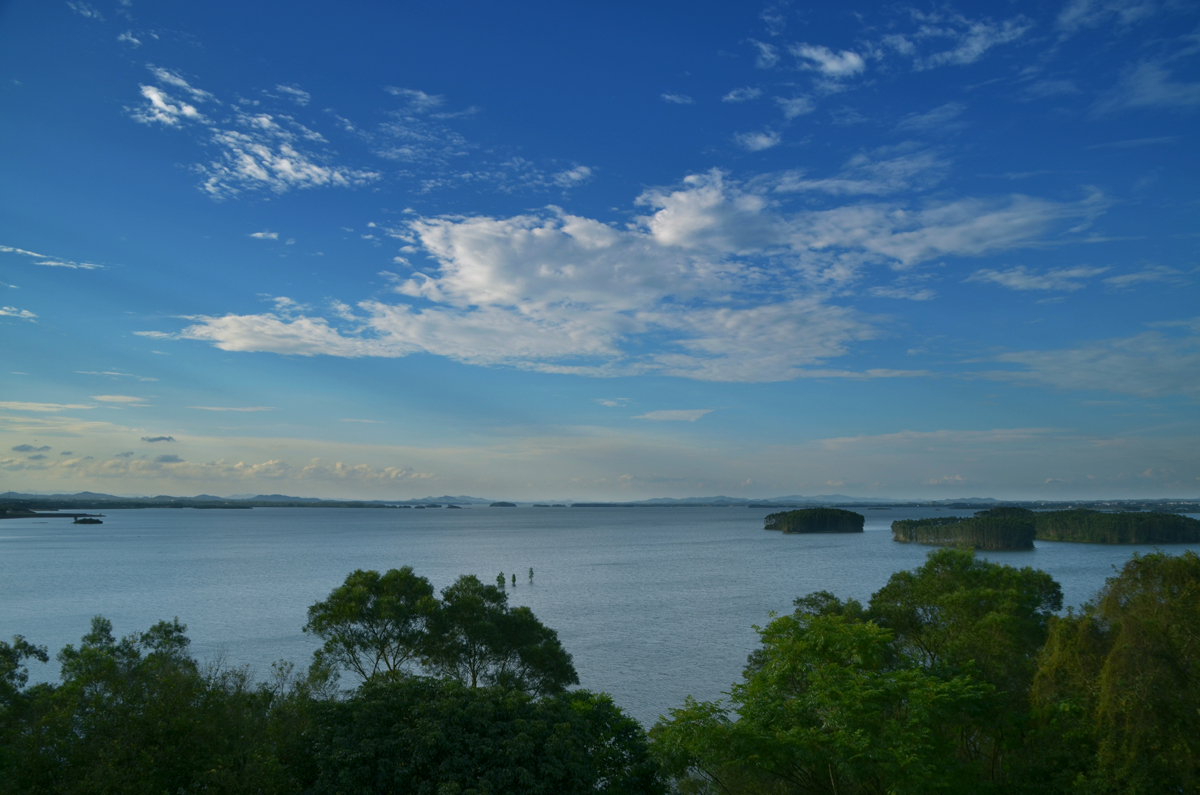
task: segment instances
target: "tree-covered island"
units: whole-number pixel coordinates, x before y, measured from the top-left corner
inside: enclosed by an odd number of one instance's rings
[[[769,514],[764,519],[764,529],[781,531],[785,534],[816,533],[855,533],[864,531],[865,517],[861,514],[846,510],[834,508],[809,508]]]

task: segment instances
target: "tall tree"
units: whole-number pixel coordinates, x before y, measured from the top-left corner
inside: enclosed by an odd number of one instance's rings
[[[309,606],[305,631],[321,638],[324,642],[316,662],[351,670],[365,681],[380,674],[395,675],[409,671],[418,665],[428,645],[427,621],[435,609],[434,590],[428,580],[415,574],[410,566],[392,569],[381,575],[375,571],[355,570],[324,600]]]
[[[1049,742],[1059,745],[1059,758],[1074,758],[1077,777],[1096,793],[1108,790],[1131,793],[1196,792],[1200,787],[1200,556],[1190,550],[1176,557],[1165,554],[1135,555],[1083,610],[1056,620],[1042,656],[1034,690]]]
[[[430,620],[430,645],[424,660],[434,672],[456,679],[473,688],[483,685],[503,685],[541,694],[557,692],[572,684],[579,684],[570,654],[563,649],[556,632],[541,623],[528,607],[509,608],[505,591],[495,586],[485,585],[474,575],[465,575],[442,591],[442,598]]]

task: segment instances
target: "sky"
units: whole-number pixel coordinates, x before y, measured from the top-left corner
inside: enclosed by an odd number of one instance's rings
[[[0,1],[0,490],[228,496],[265,493],[382,500],[465,494],[497,499],[630,500],[661,496],[845,495],[899,498],[1099,499],[1200,496],[1200,5],[1156,0],[964,4],[741,3],[159,3],[142,0]]]

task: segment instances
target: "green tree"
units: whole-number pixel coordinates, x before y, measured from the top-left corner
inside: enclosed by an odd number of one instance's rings
[[[1071,763],[1076,785],[1082,791],[1138,793],[1200,792],[1200,556],[1190,551],[1176,557],[1161,553],[1133,557],[1083,610],[1056,620],[1042,656],[1034,687],[1045,743],[1055,752],[1047,757],[1048,764],[1066,768]]]
[[[442,598],[430,620],[430,643],[424,659],[427,666],[435,673],[453,678],[473,688],[482,685],[504,685],[542,694],[560,691],[569,685],[578,684],[578,677],[569,654],[563,649],[555,631],[543,625],[527,607],[509,608],[506,592],[500,588],[483,584],[474,575],[465,575],[442,591]]]
[[[271,694],[250,685],[245,670],[201,670],[187,652],[186,628],[177,621],[158,623],[145,632],[115,639],[110,621],[97,616],[78,648],[69,644],[57,655],[63,672],[60,686],[34,689],[31,706],[7,744],[4,775],[0,775],[0,792],[95,793],[208,791],[213,792],[283,792],[293,787],[271,743],[276,735],[269,729]]]
[[[605,696],[580,691],[538,699],[520,691],[498,688],[469,688],[454,680],[409,679],[367,681],[348,701],[323,703],[318,711],[317,765],[320,773],[314,792],[334,794],[407,793],[414,795],[441,795],[475,793],[521,793],[525,795],[565,795],[597,793],[655,795],[664,791],[656,767],[648,754],[645,732]]]
[[[743,682],[732,686],[729,705],[690,699],[651,731],[655,749],[682,792],[800,794],[917,793],[962,791],[973,775],[956,756],[956,731],[988,690],[964,676],[942,679],[920,666],[894,659],[892,633],[875,624],[832,611],[818,614],[801,609],[791,615],[777,618],[759,632],[763,646],[748,666]]]
[[[963,732],[960,753],[979,762],[984,780],[999,782],[1008,779],[1013,755],[1024,744],[1029,708],[1029,691],[1051,619],[1062,604],[1061,587],[1048,574],[1028,567],[1018,569],[977,559],[970,550],[946,548],[929,553],[926,564],[914,571],[897,572],[869,601],[868,616],[895,633],[895,651],[948,678],[963,673],[993,686],[985,709],[971,729]]]
[[[364,680],[380,674],[395,675],[409,671],[419,664],[428,641],[427,622],[435,607],[432,586],[426,578],[415,575],[410,566],[392,570],[382,575],[375,571],[356,570],[324,600],[310,606],[304,631],[320,637],[324,643],[317,657],[317,664],[335,666],[352,671]]]

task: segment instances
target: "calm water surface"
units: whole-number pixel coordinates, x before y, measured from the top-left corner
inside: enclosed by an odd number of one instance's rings
[[[165,509],[108,511],[103,526],[77,526],[64,519],[0,521],[0,639],[19,634],[54,651],[84,635],[94,614],[106,615],[121,635],[176,616],[188,626],[195,657],[249,666],[265,679],[271,662],[282,658],[306,665],[316,644],[300,631],[308,605],[323,598],[355,568],[384,570],[409,565],[441,589],[466,572],[491,582],[500,571],[519,575],[516,589],[509,585],[510,603],[528,605],[572,653],[584,687],[609,692],[621,706],[647,725],[689,696],[715,699],[737,679],[757,637],[751,625],[767,622],[771,611],[788,612],[793,598],[819,589],[865,601],[893,572],[919,566],[931,548],[891,542],[890,523],[896,519],[974,513],[922,509],[866,510],[866,533],[843,535],[783,535],[761,529],[766,509],[726,508],[482,508],[457,510],[319,509],[189,510]],[[987,553],[991,561],[1046,570],[1062,584],[1067,605],[1084,603],[1131,554],[1154,549],[1040,542],[1033,552]],[[32,676],[55,680],[56,667],[33,664]]]

